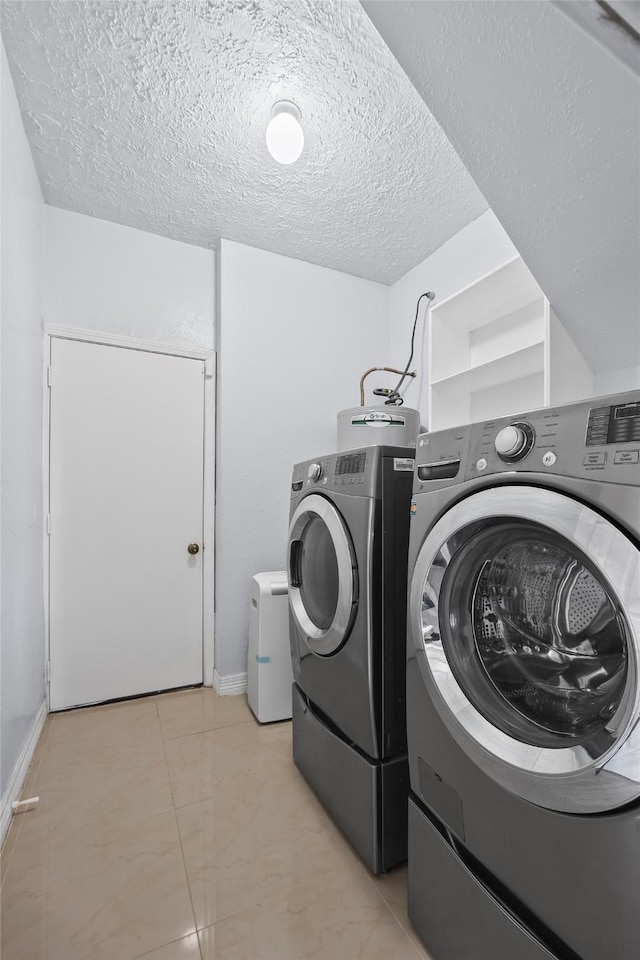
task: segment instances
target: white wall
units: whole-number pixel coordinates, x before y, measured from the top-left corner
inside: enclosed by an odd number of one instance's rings
[[[1,572],[0,670],[1,674],[1,795],[5,796],[45,695],[44,676],[45,650],[43,585],[42,432],[41,267],[43,200],[24,130],[3,45],[1,51],[1,275],[2,279],[0,339],[1,353],[1,420],[0,424],[1,494],[0,500],[1,532],[0,568]]]
[[[248,608],[251,577],[257,572],[284,569],[291,469],[296,462],[336,450],[337,411],[359,404],[359,378],[368,367],[386,363],[390,290],[386,286],[232,242],[222,240],[219,253],[219,311],[217,319],[220,355],[217,474],[216,635],[216,669],[224,678],[247,670]]]
[[[95,218],[47,206],[45,211],[44,314],[45,323],[160,342],[183,347],[214,349],[214,308],[215,252]]]
[[[620,29],[594,13],[601,42],[563,14],[569,8],[596,4],[470,0],[401,3],[362,0],[365,9],[440,125],[552,304],[553,310],[594,371],[605,371],[640,362],[640,286],[637,275],[640,258],[639,148],[640,92],[637,75],[607,47],[607,37]]]
[[[607,370],[595,374],[594,381],[594,394],[597,396],[604,396],[635,389],[640,391],[640,365],[635,365],[613,370]]]
[[[404,369],[409,356],[410,341],[418,296],[427,291],[435,291],[437,297],[433,304],[438,303],[481,277],[512,256],[517,255],[517,251],[492,211],[487,211],[444,244],[434,253],[402,277],[391,287],[390,320],[390,349],[391,365]],[[428,419],[428,335],[426,317],[427,301],[422,299],[416,330],[414,357],[410,368],[418,371],[417,379],[411,380],[403,395],[405,404],[420,410],[422,423],[426,426]]]

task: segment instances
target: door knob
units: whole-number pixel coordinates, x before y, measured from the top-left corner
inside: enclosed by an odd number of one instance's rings
[[[189,554],[194,555],[198,554],[200,549],[199,545],[196,543],[190,543],[187,548]]]

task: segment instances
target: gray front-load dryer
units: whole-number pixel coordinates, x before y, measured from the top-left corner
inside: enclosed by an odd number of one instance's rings
[[[407,687],[408,741],[411,789],[409,807],[409,915],[436,960],[632,960],[639,951],[640,827],[640,392],[635,392],[474,424],[420,438],[414,485],[415,510],[410,539]]]
[[[296,465],[293,470],[288,548],[290,631],[294,679],[293,700],[293,746],[295,763],[372,872],[383,872],[406,859],[408,769],[406,750],[405,667],[407,555],[414,449],[378,446],[331,454]]]

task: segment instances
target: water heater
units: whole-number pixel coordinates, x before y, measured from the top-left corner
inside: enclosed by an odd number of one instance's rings
[[[353,449],[364,446],[381,445],[416,447],[418,433],[420,432],[420,414],[418,410],[402,406],[383,405],[381,406],[362,406],[350,408],[340,411],[338,415],[338,451]]]

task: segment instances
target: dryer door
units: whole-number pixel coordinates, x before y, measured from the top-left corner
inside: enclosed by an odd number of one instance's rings
[[[611,810],[640,796],[640,554],[636,545],[601,515],[564,494],[527,486],[503,486],[477,493],[453,506],[432,528],[418,556],[411,586],[410,604],[411,638],[427,689],[447,727],[472,760],[506,788],[539,805],[574,813]]]
[[[289,555],[288,566],[290,607],[298,628],[312,651],[320,656],[328,656],[338,651],[347,639],[353,623],[357,606],[358,584],[355,554],[349,533],[339,512],[328,499],[317,494],[312,494],[302,500],[292,516],[289,531]]]

